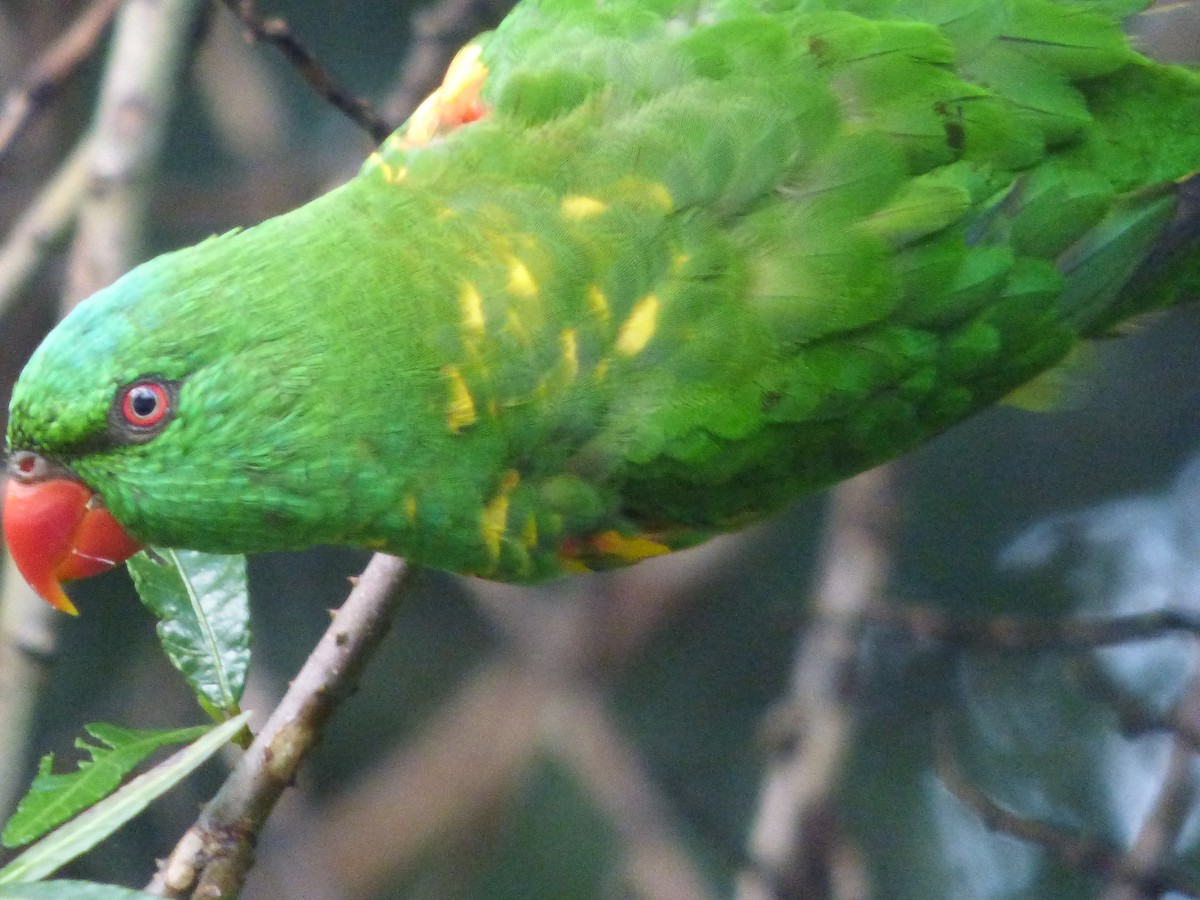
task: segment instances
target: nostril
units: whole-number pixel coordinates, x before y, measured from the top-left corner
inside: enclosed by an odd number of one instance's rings
[[[19,451],[13,454],[9,464],[10,473],[21,480],[33,480],[43,473],[45,462],[40,456],[35,453],[27,451]]]

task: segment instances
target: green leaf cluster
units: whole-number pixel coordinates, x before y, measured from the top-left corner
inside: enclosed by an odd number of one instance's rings
[[[11,849],[38,841],[0,870],[0,900],[130,900],[148,895],[120,887],[69,880],[41,880],[105,839],[232,741],[246,744],[248,714],[238,710],[250,658],[249,610],[245,558],[172,551],[148,551],[129,561],[129,569],[144,604],[159,620],[157,631],[166,656],[183,675],[203,708],[220,724],[144,731],[97,721],[84,727],[91,740],[78,738],[75,746],[87,754],[74,772],[54,773],[54,753],[43,757],[31,787],[4,828],[2,842]],[[120,788],[129,773],[159,749],[176,744],[187,744],[172,756]]]

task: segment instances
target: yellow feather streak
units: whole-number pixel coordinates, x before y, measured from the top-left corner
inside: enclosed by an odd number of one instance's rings
[[[482,334],[487,326],[483,310],[482,298],[475,286],[470,281],[464,282],[460,295],[460,304],[463,326],[469,333]]]
[[[536,548],[538,541],[538,533],[536,517],[531,514],[527,518],[521,536],[521,540],[525,547],[529,549]]]
[[[563,330],[561,336],[563,351],[563,360],[568,380],[572,380],[577,376],[579,368],[577,337],[575,329],[568,328]]]
[[[621,326],[615,348],[623,355],[632,356],[642,351],[655,333],[660,303],[656,295],[651,294],[639,300]]]
[[[588,286],[587,297],[589,306],[598,319],[605,325],[609,322],[611,315],[607,299],[604,293],[594,283]]]
[[[600,553],[630,563],[669,553],[671,549],[664,544],[641,536],[625,537],[611,530],[601,533],[592,539],[592,547]]]
[[[456,433],[475,422],[478,416],[474,400],[459,369],[454,366],[446,366],[442,371],[450,383],[450,401],[447,407],[447,425],[450,431]]]
[[[520,481],[520,475],[516,470],[510,469],[503,476],[497,493],[485,506],[480,517],[480,533],[489,555],[494,562],[499,559],[502,539],[507,529],[509,506],[509,494],[516,488]]]
[[[563,198],[561,205],[563,215],[568,219],[578,221],[593,217],[607,211],[608,205],[602,201],[592,197],[581,195],[570,195]]]
[[[526,265],[519,259],[513,256],[509,263],[509,276],[507,286],[508,291],[514,295],[529,298],[536,297],[539,289],[536,281]]]
[[[367,172],[373,169],[379,171],[387,183],[398,184],[404,181],[408,173],[407,167],[400,165],[393,165],[387,162],[379,152],[372,152],[368,158],[364,168]]]

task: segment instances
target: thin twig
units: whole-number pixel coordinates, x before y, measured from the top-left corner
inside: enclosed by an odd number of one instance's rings
[[[46,107],[92,53],[120,4],[120,0],[94,0],[71,25],[32,65],[16,87],[8,92],[0,109],[0,168],[5,163],[18,139],[39,112]]]
[[[1058,620],[1019,619],[1011,617],[967,618],[952,616],[927,607],[878,607],[866,612],[864,621],[874,625],[900,630],[915,640],[949,644],[957,647],[1007,652],[1077,651],[1165,638],[1179,632],[1200,636],[1200,615],[1185,610],[1165,609],[1114,617]]]
[[[1127,689],[1100,666],[1094,657],[1084,656],[1075,660],[1075,668],[1089,696],[1095,696],[1116,714],[1118,731],[1127,737],[1134,738],[1157,733],[1169,733],[1178,741],[1187,746],[1193,754],[1200,753],[1200,719],[1190,702],[1181,701],[1161,711],[1146,703],[1145,698]]]
[[[738,900],[764,900],[778,896],[825,896],[830,892],[822,887],[837,878],[833,861],[840,856],[836,828],[832,826],[832,801],[856,730],[853,673],[858,657],[862,617],[882,596],[890,572],[893,523],[893,467],[881,467],[856,478],[837,488],[816,594],[817,621],[805,633],[797,648],[790,695],[785,702],[788,718],[793,721],[792,738],[767,766],[757,814],[748,840],[752,868],[738,875]]]
[[[1185,736],[1182,730],[1175,730],[1169,758],[1155,802],[1126,854],[1126,865],[1143,875],[1160,871],[1175,852],[1181,833],[1194,807],[1199,789],[1194,771],[1196,745],[1187,738],[1195,736],[1195,723],[1200,712],[1200,660],[1192,646],[1192,671],[1185,690],[1168,715],[1170,720],[1186,725],[1191,733]],[[1137,882],[1112,884],[1102,896],[1102,900],[1143,900],[1146,896],[1140,877]]]
[[[258,13],[251,0],[222,0],[223,4],[244,24],[253,38],[272,44],[297,71],[313,90],[370,135],[376,143],[381,142],[394,130],[394,126],[384,121],[365,99],[356,96],[336,82],[320,64],[314,54],[301,43],[282,18],[265,18]]]
[[[1157,897],[1168,891],[1175,891],[1190,897],[1200,897],[1200,881],[1175,867],[1161,864],[1155,867],[1144,868],[1131,862],[1116,848],[1106,842],[1089,836],[1067,831],[1040,821],[1020,816],[1002,807],[981,789],[969,781],[958,767],[947,735],[943,733],[937,742],[937,773],[951,793],[978,817],[987,828],[1005,833],[1023,841],[1039,846],[1065,866],[1075,871],[1089,874],[1108,880],[1118,880],[1137,887],[1144,894]]]
[[[1174,742],[1156,799],[1135,840],[1125,854],[1122,866],[1123,875],[1116,883],[1110,884],[1101,896],[1101,900],[1154,900],[1161,895],[1156,888],[1160,873],[1170,868],[1170,860],[1181,832],[1193,810],[1197,792],[1194,774],[1194,753],[1180,742]]]
[[[364,666],[387,631],[398,605],[400,589],[411,570],[399,559],[378,553],[369,563],[323,637],[305,663],[282,700],[215,797],[207,805],[146,890],[162,897],[236,897],[252,865],[257,835],[305,757],[319,739],[324,724],[342,699],[353,690]]]

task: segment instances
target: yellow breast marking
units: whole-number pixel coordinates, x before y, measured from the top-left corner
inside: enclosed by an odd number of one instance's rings
[[[623,355],[632,356],[642,351],[655,333],[660,303],[656,295],[650,294],[637,302],[621,326],[616,345],[616,349]]]
[[[520,482],[520,474],[514,468],[506,471],[502,478],[497,492],[484,508],[480,516],[480,533],[490,557],[494,561],[499,559],[502,540],[507,529],[509,505],[509,496]]]
[[[445,366],[442,371],[450,383],[450,400],[446,408],[447,418],[447,425],[450,431],[456,433],[475,422],[477,418],[477,412],[474,399],[458,367],[454,366]]]

